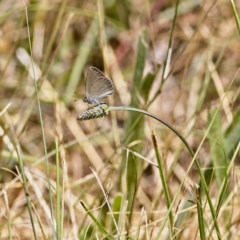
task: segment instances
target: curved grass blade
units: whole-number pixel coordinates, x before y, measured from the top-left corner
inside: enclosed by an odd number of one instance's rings
[[[80,202],[81,204],[84,209],[87,213],[90,218],[92,219],[99,229],[104,235],[108,235],[106,237],[106,239],[114,239],[112,235],[111,237],[110,235],[104,227],[98,220],[99,219],[96,219],[94,215],[86,208],[85,204],[81,201]]]

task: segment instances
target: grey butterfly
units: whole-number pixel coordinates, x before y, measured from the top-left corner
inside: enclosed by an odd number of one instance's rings
[[[114,90],[114,88],[112,80],[106,77],[100,70],[95,67],[90,67],[87,73],[85,89],[86,93],[86,97],[83,98],[83,101],[89,104],[91,104],[98,103],[101,99],[105,98],[110,95],[113,94]]]

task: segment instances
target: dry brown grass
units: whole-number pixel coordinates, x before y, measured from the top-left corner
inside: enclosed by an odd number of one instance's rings
[[[173,133],[155,121],[145,118],[144,138],[134,142],[121,142],[127,136],[125,123],[129,115],[125,112],[116,112],[102,119],[77,122],[76,118],[80,112],[86,109],[87,105],[81,101],[73,101],[80,97],[73,92],[84,95],[84,77],[89,66],[105,69],[105,73],[113,80],[116,91],[109,101],[110,105],[129,105],[133,96],[140,98],[138,108],[146,108],[147,104],[136,90],[132,80],[135,66],[138,39],[144,29],[148,30],[146,42],[147,54],[144,70],[144,76],[149,72],[157,73],[149,94],[150,101],[161,87],[163,66],[166,60],[175,6],[174,1],[129,1],[125,6],[125,1],[40,1],[37,5],[26,1],[28,14],[27,18],[23,1],[2,0],[0,4],[0,64],[1,88],[0,114],[1,187],[0,196],[1,216],[0,235],[2,239],[33,239],[34,237],[23,186],[19,171],[18,145],[25,168],[25,173],[32,206],[37,239],[50,239],[52,235],[50,203],[45,158],[49,160],[49,174],[52,186],[54,218],[56,221],[56,187],[57,183],[56,150],[56,141],[59,148],[60,170],[60,187],[64,187],[64,216],[62,239],[100,239],[105,236],[92,221],[80,203],[84,202],[86,206],[111,234],[116,234],[116,229],[114,225],[102,191],[90,167],[95,170],[107,194],[111,207],[118,193],[122,193],[123,201],[121,208],[122,218],[119,225],[122,238],[128,234],[134,239],[156,239],[167,210],[158,170],[142,159],[142,171],[137,177],[139,182],[134,203],[132,220],[130,225],[126,199],[128,184],[125,174],[123,162],[138,160],[127,157],[127,149],[137,144],[142,145],[142,151],[138,153],[151,161],[156,162],[151,136],[151,127],[154,130],[162,157],[171,198],[177,197],[173,206],[177,239],[200,239],[197,211],[194,203],[187,201],[195,197],[191,189],[195,182],[199,182],[199,176],[194,166],[186,173],[192,158],[180,141]],[[239,194],[238,174],[239,154],[233,155],[238,145],[240,124],[239,117],[239,86],[240,48],[239,33],[230,1],[220,1],[180,1],[178,15],[173,30],[170,60],[167,65],[166,77],[157,97],[147,110],[175,126],[185,137],[194,151],[198,149],[217,107],[221,106],[214,125],[216,129],[208,134],[214,141],[209,140],[208,136],[201,147],[197,158],[208,181],[211,199],[215,205],[219,197],[220,187],[218,167],[226,168],[216,160],[220,159],[225,161],[223,151],[227,157],[227,167],[232,162],[227,193],[220,206],[220,211],[217,219],[222,239],[239,239]],[[209,209],[203,193],[203,204],[206,235],[208,239],[218,239]],[[44,152],[43,136],[34,84],[37,80],[46,144],[47,156]],[[28,19],[32,49],[32,58],[34,62],[35,78],[32,70],[27,19]],[[166,223],[158,239],[164,239],[169,233],[169,227]],[[235,77],[222,105],[221,104],[225,91]],[[180,195],[175,195],[186,176]],[[235,1],[238,13],[240,13],[239,1]],[[137,230],[140,225],[141,229],[138,237]],[[132,129],[133,134],[140,129]],[[206,168],[215,170],[206,172]]]

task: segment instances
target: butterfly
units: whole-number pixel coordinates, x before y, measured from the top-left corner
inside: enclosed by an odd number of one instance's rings
[[[106,77],[100,70],[95,67],[90,67],[87,73],[86,79],[86,83],[85,87],[86,95],[83,99],[83,102],[90,104],[98,103],[101,99],[105,98],[110,95],[113,94],[114,90],[114,86],[112,80]]]

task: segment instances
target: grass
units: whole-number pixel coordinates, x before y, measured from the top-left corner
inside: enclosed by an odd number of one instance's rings
[[[1,37],[0,42],[1,100],[0,105],[1,203],[0,239],[7,239],[239,239],[239,188],[238,184],[240,139],[239,76],[240,49],[239,38],[239,18],[240,6],[237,1],[214,1],[210,2],[188,1],[165,2],[159,1],[71,1],[31,2],[3,0],[0,4]],[[89,66],[97,67],[113,80],[115,88],[114,95],[102,101],[107,102],[109,114],[102,118],[77,121],[77,116],[88,108],[87,104],[77,99],[76,92],[84,97],[84,79]]]

